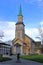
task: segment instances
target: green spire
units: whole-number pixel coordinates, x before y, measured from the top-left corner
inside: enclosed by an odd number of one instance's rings
[[[22,16],[22,9],[20,4],[20,6],[19,12],[18,16]]]

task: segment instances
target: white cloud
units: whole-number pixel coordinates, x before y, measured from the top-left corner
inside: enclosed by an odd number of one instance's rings
[[[25,32],[26,34],[35,40],[39,40],[40,39],[35,38],[39,36],[39,33],[38,28],[29,28],[31,29],[26,29]]]
[[[25,0],[26,3],[31,3],[32,4],[37,3],[38,6],[43,6],[43,0]]]
[[[43,21],[42,22],[41,20],[40,25],[43,26]]]
[[[13,28],[11,29],[15,28],[15,22],[8,22],[9,28]]]
[[[40,29],[39,27],[40,30],[42,34],[43,32],[43,21],[41,21],[40,24]]]
[[[41,20],[39,29],[40,35],[43,35],[43,21],[42,22]]]
[[[10,22],[8,21],[4,22],[0,21],[0,32],[1,30],[5,33],[4,34],[3,40],[5,41],[13,39],[15,36],[15,22]]]
[[[15,37],[15,22],[10,22],[6,21],[8,22],[0,22],[0,31],[1,29],[4,33],[4,37],[5,36],[3,39],[4,41],[11,40]],[[27,33],[29,37],[30,36],[32,38],[34,38],[39,35],[38,29],[36,28],[29,28],[27,29],[26,27],[25,31],[26,35]]]
[[[30,36],[34,36],[33,37],[39,34],[38,31],[38,29],[36,28],[29,28],[31,29],[26,29],[25,32],[27,34]]]
[[[25,2],[43,2],[43,0],[25,0]]]

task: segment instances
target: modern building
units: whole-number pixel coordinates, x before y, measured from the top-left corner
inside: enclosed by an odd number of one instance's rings
[[[11,53],[11,45],[7,44],[3,42],[0,42],[0,56],[3,55],[10,55]]]
[[[12,49],[12,53],[15,54],[20,53],[22,55],[27,54],[25,55],[32,54],[38,53],[39,55],[40,51],[39,47],[38,46],[37,51],[36,53],[36,42],[31,38],[25,34],[25,25],[24,25],[22,12],[21,5],[20,6],[20,10],[19,11],[17,23],[14,25],[16,26],[15,29],[16,27],[15,32],[15,37],[12,41],[13,45]],[[28,33],[27,32],[27,34],[28,34]]]

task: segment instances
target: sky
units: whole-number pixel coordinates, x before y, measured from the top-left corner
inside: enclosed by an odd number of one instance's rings
[[[15,23],[17,22],[18,16],[20,5],[21,3],[23,17],[23,21],[25,25],[25,33],[30,37],[36,41],[40,40],[36,37],[40,36],[39,29],[40,28],[42,27],[43,29],[43,0],[0,0],[0,32],[4,32],[4,37],[1,39],[4,41],[13,40],[15,37]],[[42,31],[43,31],[43,30],[42,29]],[[1,35],[1,34],[0,33],[0,35]]]

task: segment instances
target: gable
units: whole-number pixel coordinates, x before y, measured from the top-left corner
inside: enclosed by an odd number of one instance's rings
[[[23,41],[19,39],[15,39],[14,41],[13,39],[13,43],[14,45],[18,43],[18,44],[22,45]]]

